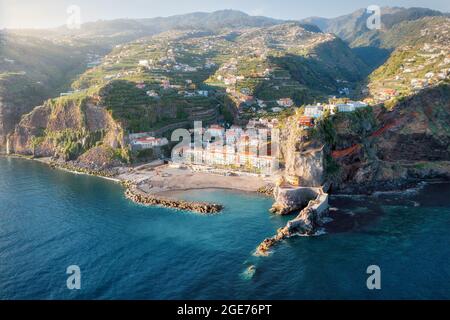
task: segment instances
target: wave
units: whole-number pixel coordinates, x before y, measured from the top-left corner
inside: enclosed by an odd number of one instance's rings
[[[240,275],[242,279],[247,280],[251,280],[255,274],[256,272],[256,267],[253,265],[251,265],[243,271]]]
[[[429,183],[424,181],[419,183],[414,187],[412,187],[407,189],[401,190],[383,191],[379,191],[375,192],[371,195],[372,197],[389,196],[393,195],[396,196],[412,196],[416,195],[421,191],[425,188],[424,187]]]

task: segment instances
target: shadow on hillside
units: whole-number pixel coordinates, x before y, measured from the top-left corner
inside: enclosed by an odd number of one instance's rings
[[[351,49],[357,57],[358,56],[369,68],[370,73],[386,62],[393,50],[388,49],[380,48],[372,46],[365,47],[356,47]]]

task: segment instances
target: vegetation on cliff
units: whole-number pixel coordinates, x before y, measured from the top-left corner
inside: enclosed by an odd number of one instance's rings
[[[85,70],[90,56],[105,53],[104,49],[95,44],[87,45],[81,42],[69,46],[56,40],[51,40],[46,37],[36,37],[32,31],[9,31],[0,31],[0,146],[4,144],[7,135],[13,131],[15,125],[19,123],[21,116],[31,111],[34,107],[43,103],[46,99],[56,96],[70,88],[70,84],[76,76]]]
[[[70,96],[49,100],[41,107],[34,110],[28,115],[23,118],[15,132],[10,138],[13,151],[19,153],[31,154],[37,156],[51,156],[68,161],[78,159],[98,164],[105,165],[115,160],[125,162],[129,160],[127,147],[123,139],[123,132],[119,124],[115,123],[105,108],[94,105],[90,98],[82,93]],[[97,154],[97,160],[94,159]]]

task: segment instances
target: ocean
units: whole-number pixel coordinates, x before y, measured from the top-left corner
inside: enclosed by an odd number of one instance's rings
[[[332,209],[329,221],[317,237],[294,237],[278,245],[269,257],[254,257],[254,250],[263,239],[272,235],[292,217],[273,216],[268,212],[273,200],[259,195],[220,190],[193,190],[183,195],[186,199],[218,202],[226,206],[220,215],[204,216],[164,208],[140,206],[125,199],[122,186],[101,178],[75,174],[53,169],[41,163],[22,159],[0,158],[0,299],[450,299],[450,184],[427,184],[417,189],[399,193],[383,193],[368,197],[331,196]],[[378,265],[381,271],[381,290],[367,289],[367,267]],[[81,270],[80,290],[68,290],[66,267],[77,265]]]

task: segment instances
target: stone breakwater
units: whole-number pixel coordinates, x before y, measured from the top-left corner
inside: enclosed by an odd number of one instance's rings
[[[258,193],[268,196],[273,197],[274,193],[274,185],[269,184],[267,185],[262,187],[257,190]]]
[[[189,211],[197,213],[204,215],[216,214],[220,212],[223,208],[223,206],[219,204],[215,204],[198,202],[192,202],[161,197],[154,195],[150,195],[138,190],[135,186],[129,186],[125,192],[125,196],[130,200],[136,203],[149,206],[161,206],[174,209],[181,210]]]
[[[307,204],[296,218],[288,222],[286,226],[277,230],[277,234],[270,238],[265,239],[256,249],[256,255],[261,256],[267,256],[271,248],[280,242],[292,236],[299,234],[310,236],[314,235],[321,224],[322,219],[327,213],[329,208],[328,199],[328,194],[324,192],[322,188],[277,188],[275,191],[276,202],[271,212],[282,214],[286,214],[298,209],[308,199],[310,199]]]

